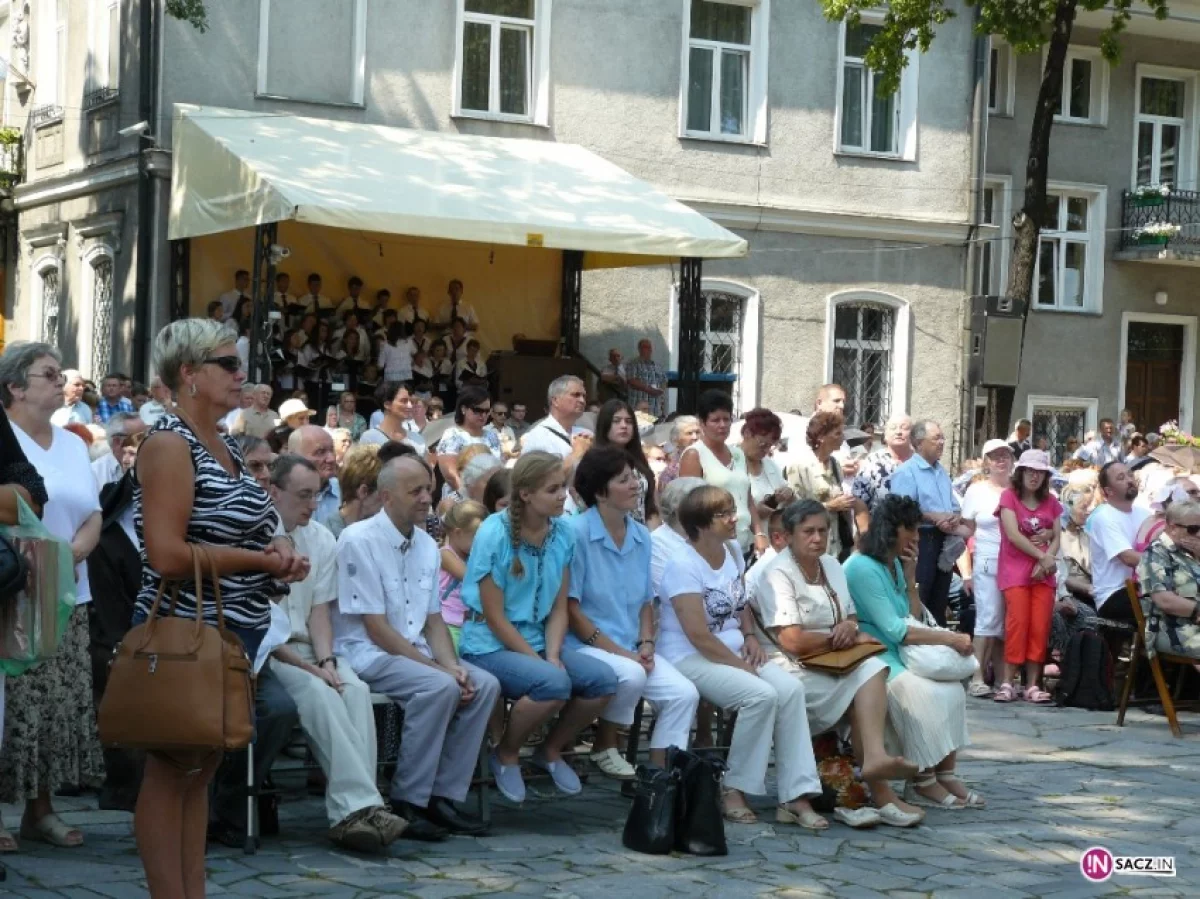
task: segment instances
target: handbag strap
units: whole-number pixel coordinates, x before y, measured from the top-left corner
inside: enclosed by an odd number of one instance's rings
[[[213,587],[217,627],[219,631],[224,632],[225,628],[220,580],[215,561],[209,549],[202,545],[196,545],[197,563],[196,569],[197,577],[197,592],[199,597],[203,588],[203,580],[200,571],[199,559],[201,556],[206,560]]]

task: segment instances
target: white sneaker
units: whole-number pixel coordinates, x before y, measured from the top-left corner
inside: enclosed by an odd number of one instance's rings
[[[590,756],[591,762],[596,765],[605,776],[619,780],[632,780],[636,778],[636,769],[623,758],[618,750],[613,748],[598,752],[593,752]]]

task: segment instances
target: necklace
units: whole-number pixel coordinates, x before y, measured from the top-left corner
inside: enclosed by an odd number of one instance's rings
[[[817,573],[814,577],[810,577],[803,564],[793,551],[789,549],[806,583],[811,586],[815,586],[821,584],[823,580],[823,569],[818,559],[816,568]]]

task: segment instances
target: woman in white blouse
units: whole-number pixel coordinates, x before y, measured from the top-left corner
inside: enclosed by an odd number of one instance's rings
[[[828,553],[839,560],[844,560],[853,549],[853,529],[851,514],[855,502],[854,497],[843,490],[843,473],[834,453],[841,447],[844,439],[844,420],[839,412],[817,412],[809,421],[806,434],[809,452],[804,453],[803,460],[789,470],[789,483],[798,498],[810,498],[822,503],[831,518]]]
[[[793,502],[781,513],[789,545],[765,566],[752,598],[762,643],[774,665],[803,682],[809,726],[815,735],[834,729],[848,714],[856,757],[879,814],[873,822],[908,828],[922,821],[921,811],[900,801],[889,784],[890,779],[907,779],[917,773],[917,766],[901,756],[891,756],[883,746],[887,712],[887,666],[877,658],[869,658],[843,674],[829,674],[805,667],[799,658],[865,643],[879,643],[858,629],[856,610],[840,563],[826,552],[830,519],[822,503],[809,499]],[[863,826],[852,819],[851,826]]]
[[[1008,444],[1001,439],[991,439],[983,447],[984,466],[987,477],[972,484],[967,490],[962,503],[962,519],[974,527],[974,550],[960,561],[964,589],[974,596],[975,618],[973,638],[974,651],[980,666],[972,678],[969,693],[972,697],[985,698],[992,696],[994,690],[984,681],[989,659],[998,678],[1002,678],[1004,659],[1004,632],[1005,610],[1003,596],[996,583],[997,564],[1000,548],[1000,527],[996,512],[1001,495],[1010,485],[1014,456]]]
[[[738,715],[731,740],[723,803],[723,816],[732,823],[756,823],[757,815],[747,806],[745,794],[765,794],[767,768],[774,745],[778,802],[774,818],[778,823],[795,824],[813,831],[826,829],[829,823],[815,812],[807,797],[822,793],[812,747],[802,682],[770,664],[754,630],[753,618],[746,600],[741,554],[736,547],[738,509],[730,492],[707,484],[690,492],[679,506],[677,519],[688,540],[667,562],[658,592],[662,602],[658,653],[694,684],[703,699]]]
[[[756,408],[746,413],[743,419],[741,434],[741,446],[750,478],[751,496],[758,509],[759,520],[766,523],[774,510],[785,507],[795,498],[792,488],[788,486],[784,474],[770,454],[782,438],[782,422],[776,414],[765,408]]]

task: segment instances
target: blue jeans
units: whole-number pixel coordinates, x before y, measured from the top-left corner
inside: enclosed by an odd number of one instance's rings
[[[490,673],[499,681],[502,695],[511,700],[527,697],[534,701],[568,700],[574,697],[592,699],[615,695],[617,688],[617,679],[613,669],[601,661],[572,650],[562,650],[560,657],[563,669],[541,658],[506,650],[479,655],[466,655],[464,660]]]

